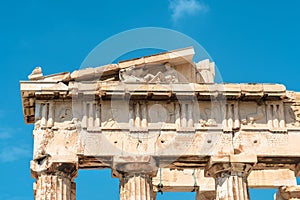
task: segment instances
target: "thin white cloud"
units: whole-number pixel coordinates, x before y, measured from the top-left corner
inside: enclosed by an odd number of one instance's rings
[[[31,154],[31,150],[30,152],[29,148],[20,146],[7,146],[9,147],[4,147],[4,148],[0,150],[0,162],[11,162],[20,159],[25,158],[29,158]]]
[[[171,16],[173,21],[175,22],[179,20],[181,18],[185,16],[192,16],[197,14],[198,13],[204,13],[208,11],[208,6],[202,2],[197,0],[169,0],[169,9],[171,10],[172,14]]]

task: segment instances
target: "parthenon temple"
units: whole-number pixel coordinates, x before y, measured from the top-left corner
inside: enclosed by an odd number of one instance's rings
[[[195,200],[249,200],[249,188],[277,188],[278,193],[274,194],[274,200],[290,200],[300,199],[300,189],[295,178],[300,175],[300,93],[287,90],[285,86],[280,84],[253,84],[219,83],[215,82],[215,64],[211,60],[193,61],[194,51],[192,47],[183,48],[98,67],[92,67],[50,75],[43,75],[42,68],[38,67],[28,76],[29,80],[20,82],[24,119],[27,124],[34,124],[33,136],[34,140],[33,158],[30,164],[31,175],[36,179],[33,188],[35,200],[76,200],[76,178],[79,170],[92,169],[111,169],[113,178],[118,178],[120,182],[120,200],[155,200],[158,192],[195,192]]]

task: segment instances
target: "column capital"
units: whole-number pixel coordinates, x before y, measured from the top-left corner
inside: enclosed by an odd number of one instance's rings
[[[115,177],[122,178],[123,176],[127,176],[145,174],[151,176],[151,177],[156,175],[158,170],[158,166],[156,160],[151,156],[136,156],[138,157],[132,156],[127,156],[129,157],[121,156],[115,156],[113,161],[113,165],[112,176]]]
[[[211,157],[211,158],[205,170],[205,176],[215,177],[216,200],[249,200],[249,195],[247,177],[250,173],[254,164],[255,164],[257,159],[256,156],[249,157],[238,155],[228,155],[230,156],[218,157]]]
[[[216,157],[211,156],[210,160],[205,169],[205,176],[212,177],[220,176],[225,173],[229,175],[234,175],[243,177],[247,177],[250,173],[254,165],[257,161],[257,157],[254,155],[242,155],[244,156],[236,155],[228,155],[230,156]]]
[[[42,161],[31,161],[31,173],[34,178],[36,178],[36,182],[34,184],[34,192],[35,200],[39,200],[50,199],[57,200],[62,198],[65,199],[76,200],[76,185],[73,178],[77,177],[78,167],[77,163],[51,162],[49,158]]]
[[[247,177],[250,173],[252,169],[253,165],[254,164],[246,163],[216,163],[212,165],[205,169],[205,175],[211,177],[225,176],[224,175],[224,174],[233,175],[243,177]]]
[[[154,196],[155,193],[153,191],[152,176],[148,174],[144,174],[132,173],[133,174],[129,174],[123,175],[120,179],[120,199],[123,200],[138,200],[142,199],[149,200],[153,200],[155,195]]]
[[[281,186],[283,187],[279,187],[278,191],[275,195],[275,200],[295,200],[300,199],[300,186]]]
[[[153,200],[155,195],[153,191],[152,177],[157,174],[158,166],[156,160],[151,156],[115,156],[113,160],[112,176],[120,179],[120,199],[123,200],[139,200],[137,199]]]
[[[155,171],[129,171],[131,172],[127,171],[121,171],[114,169],[112,169],[112,176],[113,178],[117,178],[121,179],[125,177],[143,176],[151,177],[151,178],[156,176],[157,174],[157,170]]]
[[[54,174],[59,176],[63,176],[72,179],[78,176],[78,165],[77,163],[69,162],[71,163],[59,162],[49,162],[48,160],[44,162],[43,163],[35,161],[31,161],[30,164],[31,173],[34,178],[36,178],[40,175],[45,174]]]

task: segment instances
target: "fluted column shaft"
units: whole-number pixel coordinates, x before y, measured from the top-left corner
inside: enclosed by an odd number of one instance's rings
[[[134,174],[132,175],[124,175],[120,180],[120,200],[153,200],[153,191],[152,180],[151,176],[144,174]]]
[[[247,180],[241,173],[237,172],[222,172],[215,177],[216,185],[216,200],[249,200],[249,196]]]
[[[44,173],[37,176],[36,181],[34,188],[35,200],[75,200],[76,196],[75,192],[76,188],[75,183],[70,180],[72,179],[65,174],[63,173],[50,174]]]
[[[247,177],[252,169],[252,164],[236,163],[216,163],[212,165],[207,170],[207,175],[215,177],[216,200],[248,200],[250,199],[249,195]]]

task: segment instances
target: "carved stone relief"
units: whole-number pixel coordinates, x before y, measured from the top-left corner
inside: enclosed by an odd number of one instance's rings
[[[243,128],[261,128],[266,127],[266,122],[267,124],[266,117],[266,110],[265,105],[264,103],[256,102],[240,102],[240,116],[242,127]]]
[[[199,82],[209,83],[213,83],[214,82],[215,72],[215,68],[214,70],[215,65],[214,62],[210,62],[207,58],[206,60],[201,61],[197,63],[196,62],[196,67],[201,76],[202,81],[201,79]]]
[[[63,109],[59,110],[58,118],[58,122],[71,121],[72,119],[72,108],[68,107],[64,107],[66,108],[61,108]]]
[[[42,129],[51,128],[54,130],[58,128],[68,130],[73,130],[77,128],[81,125],[82,128],[105,128],[112,129],[124,127],[139,128],[148,128],[149,125],[153,126],[158,123],[166,125],[171,128],[191,128],[198,124],[199,128],[217,127],[222,124],[224,131],[230,131],[238,130],[241,123],[243,128],[248,127],[258,128],[267,127],[272,131],[284,131],[286,128],[285,117],[285,113],[290,117],[288,126],[300,126],[300,105],[294,104],[291,106],[283,106],[283,103],[278,101],[268,102],[266,104],[251,102],[226,102],[223,107],[221,103],[217,104],[213,104],[210,102],[198,104],[197,105],[190,102],[177,102],[161,104],[161,102],[146,102],[142,101],[136,102],[120,102],[114,101],[114,105],[109,101],[98,102],[96,101],[86,101],[71,107],[71,103],[60,102],[50,103],[40,103],[36,104],[36,117],[35,129]]]
[[[117,121],[116,122],[113,118],[109,118],[109,119],[103,122],[103,128],[110,128],[114,129],[115,128],[119,128]]]
[[[293,121],[292,125],[298,127],[300,127],[300,103],[293,103],[290,107],[287,112],[288,112],[288,115]]]
[[[128,82],[126,83],[135,82],[139,82],[158,83],[162,82],[169,83],[173,83],[178,82],[178,75],[176,71],[177,70],[172,69],[169,64],[164,64],[166,65],[149,66],[137,67],[134,66],[120,70],[119,75],[119,79],[123,82]]]
[[[101,105],[99,104],[98,106],[100,110],[100,112],[99,116],[101,116],[101,125],[100,125],[102,129],[113,129],[128,128],[129,116],[128,117],[129,109],[129,102],[120,101],[114,100],[116,101],[101,101]]]
[[[132,103],[133,109],[134,109],[132,114],[135,118],[135,127],[138,128],[144,128],[163,129],[168,127],[171,128],[174,126],[175,121],[174,104],[172,103],[163,103],[154,101],[150,102],[146,102],[148,103],[142,101],[137,103]]]
[[[169,111],[166,107],[166,106],[156,103],[155,104],[149,105],[149,122],[152,123],[166,123],[168,119]]]
[[[221,125],[221,120],[223,116],[223,113],[221,108],[221,104],[218,102],[219,103],[214,102],[210,102],[206,103],[203,102],[199,104],[200,115],[198,119],[199,119],[198,122],[200,126],[200,128],[211,127],[217,127]]]
[[[74,130],[80,127],[79,119],[73,116],[73,108],[71,104],[71,102],[56,102],[55,104],[54,111],[55,115],[54,126],[51,128],[54,130],[60,129],[69,130]]]
[[[214,127],[218,126],[216,118],[217,118],[217,114],[219,109],[217,108],[204,108],[204,112],[201,113],[201,117],[199,121],[199,122],[201,126],[202,127]]]
[[[244,118],[242,118],[242,123],[243,125],[256,126],[258,121],[261,120],[265,119],[266,115],[265,105],[257,105],[256,110],[257,111],[250,113],[246,113],[248,114],[244,115]],[[245,111],[244,109],[243,111]]]

